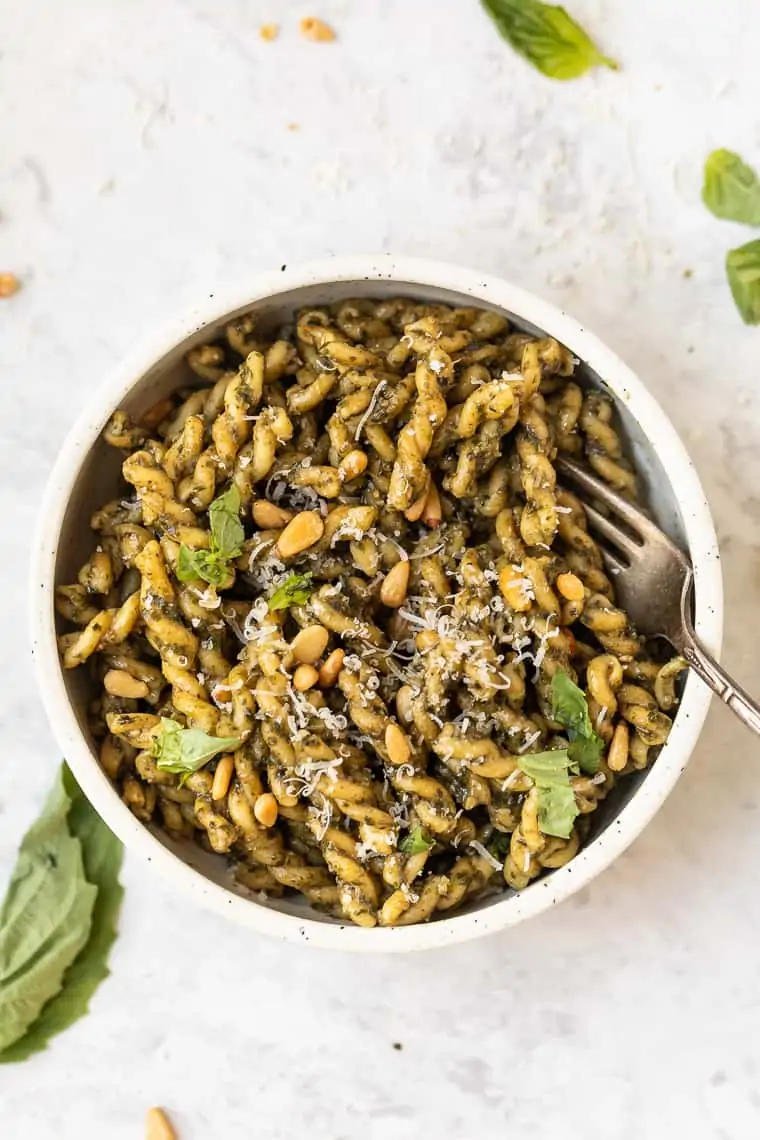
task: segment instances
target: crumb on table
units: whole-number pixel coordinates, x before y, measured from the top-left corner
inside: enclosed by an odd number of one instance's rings
[[[319,19],[311,17],[305,17],[300,22],[300,29],[301,33],[305,38],[315,42],[329,42],[335,40],[336,35],[331,26]]]
[[[269,23],[261,26],[259,31],[260,37],[263,40],[269,42],[276,40],[279,35],[279,24]]]
[[[15,274],[8,272],[0,273],[0,298],[7,298],[18,292],[21,288],[21,281]]]

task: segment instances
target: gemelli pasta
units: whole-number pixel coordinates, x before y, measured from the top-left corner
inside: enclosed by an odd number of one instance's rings
[[[554,340],[516,331],[495,311],[395,300],[352,300],[302,311],[276,338],[260,335],[253,315],[236,319],[219,339],[188,353],[186,385],[138,418],[117,410],[103,437],[123,454],[123,493],[94,513],[95,548],[74,583],[56,589],[57,610],[69,629],[58,638],[64,668],[90,668],[98,689],[89,712],[102,766],[136,817],[228,858],[239,886],[273,899],[297,891],[318,911],[367,927],[411,924],[447,914],[499,889],[523,890],[535,878],[572,860],[589,831],[590,816],[619,779],[648,765],[668,736],[683,660],[658,660],[620,608],[580,500],[557,480],[556,455],[578,458],[623,495],[636,497],[636,475],[624,454],[610,398],[577,382],[572,354]]]

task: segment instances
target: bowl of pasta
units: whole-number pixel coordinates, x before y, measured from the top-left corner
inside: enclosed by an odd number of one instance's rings
[[[362,257],[289,268],[209,298],[122,363],[79,419],[58,457],[43,504],[34,567],[33,648],[42,696],[61,747],[84,791],[113,831],[174,883],[223,914],[276,937],[339,949],[404,951],[464,941],[537,915],[585,885],[627,847],[661,806],[689,759],[708,709],[709,694],[667,647],[641,638],[616,600],[615,580],[587,526],[584,501],[556,473],[557,456],[568,455],[647,509],[693,559],[695,628],[708,649],[718,652],[722,629],[722,586],[715,531],[701,486],[681,440],[647,389],[610,350],[566,314],[502,280],[436,262]]]

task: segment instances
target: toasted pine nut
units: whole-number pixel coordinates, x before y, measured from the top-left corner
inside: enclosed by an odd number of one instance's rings
[[[402,685],[396,693],[396,710],[400,721],[409,727],[413,722],[413,718],[411,704],[413,695],[413,691],[411,685]]]
[[[526,592],[524,576],[512,566],[505,566],[500,574],[499,581],[500,591],[507,602],[515,612],[525,612],[531,608],[531,601]]]
[[[584,587],[580,578],[576,575],[569,572],[558,574],[556,581],[556,587],[561,596],[568,600],[578,602],[583,600],[584,596]]]
[[[152,429],[159,425],[170,413],[174,407],[173,401],[167,397],[159,401],[150,407],[140,418],[140,423],[146,427]]]
[[[429,487],[422,496],[412,503],[405,513],[406,520],[413,522],[418,521],[421,517],[425,508],[429,492]]]
[[[627,723],[620,721],[614,730],[607,757],[607,765],[611,771],[622,771],[627,764],[629,752],[629,729]]]
[[[385,577],[380,590],[380,598],[384,605],[393,608],[399,608],[406,598],[410,573],[409,559],[405,558],[395,564]]]
[[[279,25],[270,23],[260,26],[259,33],[261,39],[268,42],[274,41],[279,36]]]
[[[385,736],[385,743],[390,763],[397,766],[408,763],[411,755],[411,750],[408,738],[401,728],[391,721],[386,727]]]
[[[8,272],[0,273],[0,298],[7,298],[19,291],[21,287],[21,283],[18,277],[14,274]]]
[[[105,689],[110,695],[123,698],[134,699],[145,698],[149,692],[148,685],[143,681],[133,677],[125,670],[111,669],[106,672],[103,682]]]
[[[145,1140],[177,1140],[177,1134],[164,1112],[159,1107],[151,1107],[146,1114],[146,1123]]]
[[[322,536],[324,532],[324,523],[320,514],[315,511],[304,511],[297,514],[286,526],[280,535],[276,545],[277,553],[283,558],[292,558],[314,545]]]
[[[434,630],[426,629],[419,632],[415,638],[415,646],[419,652],[424,652],[433,648],[439,641],[439,634]]]
[[[345,656],[345,651],[341,648],[337,648],[331,652],[319,670],[319,684],[321,688],[328,688],[335,684],[342,667]]]
[[[441,524],[442,518],[442,505],[440,495],[437,487],[434,481],[431,481],[430,487],[421,517],[421,521],[430,528],[436,528]]]
[[[294,659],[298,663],[313,664],[321,657],[327,646],[329,639],[329,633],[323,626],[316,624],[304,628],[298,633],[290,644],[290,649]]]
[[[254,804],[254,816],[261,825],[266,828],[272,827],[275,823],[278,817],[279,810],[277,801],[272,793],[264,793],[257,798]]]
[[[326,23],[320,19],[307,17],[300,21],[300,31],[303,37],[314,42],[330,42],[336,39],[335,31]]]
[[[212,800],[222,800],[227,794],[231,781],[234,769],[234,755],[231,753],[226,753],[219,760],[214,775],[211,793]]]
[[[301,664],[296,669],[293,675],[293,684],[295,689],[300,692],[304,692],[314,686],[318,682],[319,676],[318,670],[311,664]]]
[[[293,512],[281,507],[266,500],[256,500],[252,508],[252,516],[256,525],[262,529],[282,529],[293,519]]]
[[[351,480],[357,477],[363,473],[367,467],[368,462],[368,458],[365,452],[359,449],[353,449],[346,454],[341,461],[338,468],[346,480]]]

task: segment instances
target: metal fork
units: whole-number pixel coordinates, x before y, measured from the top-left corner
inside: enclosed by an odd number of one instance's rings
[[[760,734],[760,706],[725,671],[697,639],[691,619],[691,600],[693,585],[693,570],[688,558],[642,511],[576,463],[561,457],[556,460],[558,470],[590,496],[595,498],[610,511],[609,518],[584,501],[584,508],[590,527],[603,540],[599,547],[613,576],[617,596],[639,632],[649,636],[662,636],[674,647],[707,685],[754,732]]]

